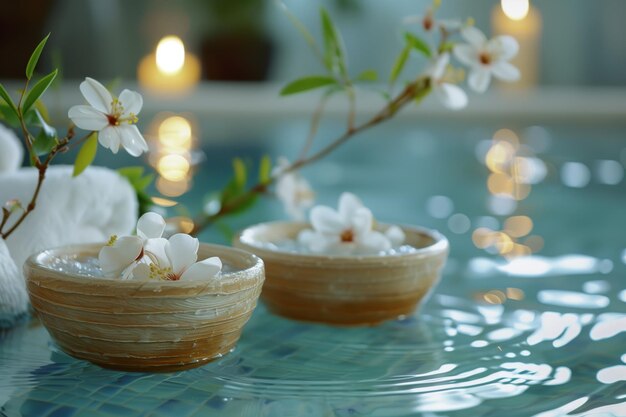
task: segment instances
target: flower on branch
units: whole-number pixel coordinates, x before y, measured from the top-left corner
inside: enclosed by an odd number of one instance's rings
[[[458,30],[463,24],[461,20],[457,19],[435,19],[434,14],[435,10],[433,7],[429,7],[424,15],[414,15],[405,17],[403,21],[404,24],[419,24],[426,33],[432,33],[442,28],[448,31]]]
[[[305,211],[314,204],[315,194],[308,181],[301,176],[298,172],[294,171],[282,174],[290,165],[289,161],[285,158],[279,158],[277,164],[272,173],[274,176],[278,176],[276,187],[276,195],[283,205],[287,214],[293,219],[300,221],[305,220]]]
[[[458,86],[454,84],[455,80],[455,76],[450,70],[449,65],[450,57],[449,53],[444,53],[436,57],[430,68],[426,71],[429,76],[430,74],[433,91],[440,101],[444,106],[454,110],[465,108],[468,102],[468,98],[464,90]]]
[[[520,77],[520,71],[508,61],[516,55],[519,49],[519,44],[513,37],[506,35],[497,36],[489,40],[486,37],[480,30],[472,26],[461,28],[461,34],[468,43],[454,46],[454,54],[457,59],[470,68],[470,73],[468,79],[468,83],[471,88],[477,92],[482,93],[488,88],[492,75],[501,80],[506,81],[517,81]]]
[[[138,156],[149,150],[147,144],[137,127],[138,116],[143,104],[143,98],[139,93],[125,89],[121,93],[119,97],[115,97],[99,82],[91,78],[87,78],[80,85],[80,90],[89,105],[76,105],[69,109],[68,116],[74,123],[79,128],[98,132],[98,140],[103,147],[110,149],[113,153],[117,153],[121,145],[131,156]]]
[[[306,229],[299,233],[298,242],[314,253],[324,253],[341,255],[356,254],[373,254],[390,249],[403,243],[405,236],[401,229],[396,226],[391,226],[383,233],[373,229],[374,223],[372,212],[353,194],[345,192],[340,196],[338,210],[325,206],[316,206],[311,210],[310,219],[313,229]]]

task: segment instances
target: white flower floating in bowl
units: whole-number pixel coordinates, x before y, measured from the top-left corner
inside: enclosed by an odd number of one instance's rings
[[[275,313],[294,319],[340,325],[371,325],[413,313],[438,282],[448,251],[448,240],[438,232],[416,227],[375,224],[371,212],[353,194],[345,193],[341,196],[338,211],[327,207],[314,207],[311,211],[311,224],[298,222],[267,222],[245,229],[235,237],[234,246],[256,254],[264,260],[267,272],[262,296],[269,309]]]
[[[397,226],[389,226],[382,232],[374,229],[374,219],[372,213],[354,194],[346,192],[340,196],[338,210],[325,206],[316,206],[311,210],[310,217],[312,228],[301,231],[298,236],[298,241],[302,247],[307,249],[314,253],[347,255],[352,254],[358,255],[378,253],[388,251],[403,244],[405,239],[405,233]]]
[[[148,280],[176,281],[181,280],[200,280],[212,278],[218,275],[222,268],[222,261],[217,257],[213,257],[197,262],[199,243],[198,239],[182,233],[176,234],[168,239],[162,237],[166,224],[164,219],[156,213],[146,213],[139,220],[137,226],[137,236],[125,236],[118,239],[115,235],[101,250],[99,256],[99,264],[105,276],[113,278]]]
[[[25,265],[28,292],[34,309],[59,347],[72,356],[92,362],[104,367],[130,371],[174,371],[196,367],[221,356],[233,349],[241,334],[242,329],[254,310],[264,279],[264,264],[254,255],[234,248],[200,243],[189,235],[177,234],[168,239],[162,238],[165,223],[160,216],[149,212],[139,220],[137,235],[112,238],[108,245],[96,244],[65,247],[44,251],[29,258]]]

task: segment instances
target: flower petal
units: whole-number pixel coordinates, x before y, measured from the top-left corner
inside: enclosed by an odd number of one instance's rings
[[[429,73],[433,79],[437,80],[441,79],[444,75],[447,67],[449,63],[450,57],[449,53],[443,53],[437,57],[432,66]]]
[[[87,77],[80,85],[80,90],[87,102],[96,109],[106,114],[111,114],[111,107],[113,99],[109,91],[99,82],[91,78]]]
[[[342,219],[344,223],[349,223],[358,210],[364,206],[360,199],[355,195],[349,192],[345,192],[341,194],[339,199],[338,212]]]
[[[122,271],[128,267],[140,256],[143,246],[143,242],[139,237],[133,236],[125,236],[116,240],[112,246],[105,246],[100,250],[99,257],[99,264],[103,274],[107,277],[117,278],[121,276]]]
[[[447,83],[440,83],[434,90],[435,93],[440,101],[444,106],[453,110],[458,110],[466,107],[468,102],[468,98],[464,90],[458,86],[453,84]]]
[[[473,26],[466,26],[459,31],[463,37],[468,43],[476,48],[482,48],[486,44],[487,40],[484,34],[480,30]]]
[[[316,233],[314,238],[309,241],[308,247],[311,252],[317,253],[338,254],[338,249],[345,246],[347,248],[348,245],[353,246],[350,244],[343,244],[340,240],[339,235],[327,235],[320,233]]]
[[[105,114],[97,110],[90,106],[84,105],[77,105],[70,108],[68,112],[68,116],[76,126],[84,130],[99,131],[109,125],[108,119]]]
[[[143,239],[150,239],[161,238],[165,229],[166,223],[162,216],[156,213],[152,212],[148,212],[141,216],[137,224],[137,235]]]
[[[118,127],[111,126],[107,126],[98,133],[98,139],[100,144],[105,148],[110,149],[112,153],[117,154],[121,143],[121,139],[119,135]]]
[[[144,152],[148,152],[148,146],[145,140],[139,131],[137,127],[138,126],[125,124],[116,127],[120,131],[121,142],[125,150],[132,156],[136,157],[140,155]]]
[[[121,117],[126,117],[132,114],[137,115],[141,111],[143,104],[143,99],[141,95],[137,92],[126,89],[124,89],[121,93],[119,97],[119,101],[123,107],[124,111]]]
[[[174,274],[180,274],[196,262],[199,245],[198,239],[182,233],[179,233],[174,235],[170,238],[165,246],[165,252],[171,264]]]
[[[492,38],[488,43],[487,49],[490,53],[494,55],[501,60],[509,60],[514,57],[518,53],[519,49],[519,43],[514,37],[506,35],[502,35]]]
[[[161,268],[166,268],[171,266],[171,264],[166,253],[165,248],[168,242],[166,238],[157,238],[153,239],[148,239],[144,244],[144,252],[147,257],[155,264]]]
[[[350,220],[355,235],[360,235],[368,233],[372,230],[373,226],[373,214],[368,208],[364,207],[359,207],[353,215]]]
[[[220,272],[222,268],[222,264],[221,260],[217,257],[212,257],[196,263],[195,263],[188,268],[182,275],[180,279],[183,280],[190,280],[194,281],[201,280],[205,280],[213,278]]]
[[[422,24],[424,19],[424,16],[420,15],[409,15],[411,16],[406,16],[402,21],[403,24]]]
[[[521,75],[519,69],[513,65],[507,62],[502,61],[497,63],[493,64],[492,68],[492,72],[495,77],[502,80],[511,82],[519,80]]]
[[[491,77],[491,73],[485,69],[475,69],[470,72],[468,79],[468,83],[470,87],[475,91],[481,93],[485,92],[489,85]]]
[[[472,67],[478,63],[478,57],[477,59],[478,54],[476,49],[470,45],[466,44],[455,45],[453,52],[454,56],[462,63],[468,66]]]
[[[386,236],[379,232],[376,231],[372,231],[368,233],[359,237],[359,238],[356,242],[359,253],[375,253],[388,250],[392,247],[390,240]]]
[[[346,226],[338,212],[327,206],[315,206],[310,213],[310,220],[314,230],[323,233],[336,234],[338,235],[343,229]]]
[[[449,31],[453,31],[459,29],[463,26],[463,22],[461,20],[457,19],[439,19],[438,18],[437,23],[439,27],[443,27]]]
[[[406,238],[405,234],[401,228],[392,224],[385,232],[385,235],[389,240],[392,246],[393,247],[397,247],[403,244]]]

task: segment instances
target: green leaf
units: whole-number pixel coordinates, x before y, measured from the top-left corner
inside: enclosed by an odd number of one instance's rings
[[[318,88],[329,85],[337,84],[337,81],[333,77],[325,76],[308,76],[293,81],[288,84],[281,90],[280,95],[282,96],[294,94]]]
[[[378,77],[378,75],[376,71],[371,69],[369,69],[362,72],[357,76],[356,80],[363,81],[377,81]]]
[[[247,182],[247,171],[246,166],[242,159],[238,158],[234,158],[233,161],[234,179],[236,184],[239,189],[244,189]]]
[[[283,10],[295,28],[298,30],[314,53],[320,55],[319,49],[315,39],[310,32],[306,27],[296,16],[291,13],[287,7],[282,1],[277,1],[278,4]]]
[[[345,77],[347,76],[347,68],[345,62],[345,57],[343,51],[341,38],[326,9],[322,7],[320,10],[320,16],[322,24],[322,28],[324,39],[325,50],[324,51],[324,61],[329,71],[334,71],[336,66],[338,69],[340,74]]]
[[[38,81],[32,89],[27,93],[22,106],[22,114],[26,113],[32,106],[43,94],[54,80],[58,72],[56,69]]]
[[[427,43],[421,39],[410,33],[406,31],[405,35],[405,39],[408,45],[412,48],[420,52],[428,58],[432,57],[432,53]]]
[[[8,104],[0,104],[0,119],[6,124],[10,126],[15,128],[19,127],[20,123],[19,119],[17,115]]]
[[[41,127],[39,134],[35,137],[33,143],[32,142],[33,150],[36,155],[44,155],[50,153],[53,148],[58,144],[57,135],[56,129],[47,124],[40,112],[38,110],[34,110],[35,115],[38,119],[38,123]]]
[[[16,105],[15,105],[10,96],[3,85],[1,83],[0,86],[0,96],[6,103],[11,111],[14,112],[14,113],[17,118],[18,113]]]
[[[89,136],[89,137],[82,146],[76,158],[74,165],[74,169],[73,176],[75,177],[79,175],[92,163],[95,158],[97,152],[98,142],[97,135],[94,133]]]
[[[50,32],[37,46],[31,55],[27,64],[26,69],[26,76],[29,81],[32,78],[34,71],[39,59],[43,49],[50,35]]]
[[[271,159],[268,155],[264,155],[261,159],[259,167],[259,181],[261,184],[265,184],[269,182],[271,178],[272,163]]]
[[[394,83],[402,71],[404,67],[409,56],[410,50],[410,46],[406,45],[403,49],[397,58],[393,66],[390,77],[390,82]]]

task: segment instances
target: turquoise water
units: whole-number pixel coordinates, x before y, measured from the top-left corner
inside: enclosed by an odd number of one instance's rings
[[[484,164],[488,141],[500,126],[399,127],[379,129],[343,149],[331,159],[306,171],[322,203],[334,205],[339,192],[349,190],[359,195],[381,221],[421,225],[441,230],[451,241],[451,254],[441,283],[428,303],[416,315],[375,327],[340,329],[294,322],[271,315],[261,305],[254,314],[234,352],[199,369],[173,374],[139,374],[108,371],[65,355],[52,344],[44,328],[33,318],[0,335],[0,415],[11,416],[350,416],[538,416],[626,416],[626,179],[626,126],[577,126],[515,127],[521,143],[514,156],[533,159],[529,189],[519,185],[517,192],[528,194],[521,202],[493,197],[488,188],[489,167]],[[195,190],[185,199],[190,204],[201,200],[200,189],[225,182],[229,155],[240,151],[231,147],[208,147],[207,166],[197,173]],[[482,248],[478,227],[522,235],[510,217],[526,216],[533,222],[529,233]],[[233,228],[283,216],[276,201],[264,201],[255,212],[232,220]],[[273,138],[261,138],[248,148],[249,155],[274,154],[291,129],[278,127]],[[535,248],[532,256],[508,258],[499,254],[516,244]],[[205,240],[223,239],[215,230],[204,235]]]

